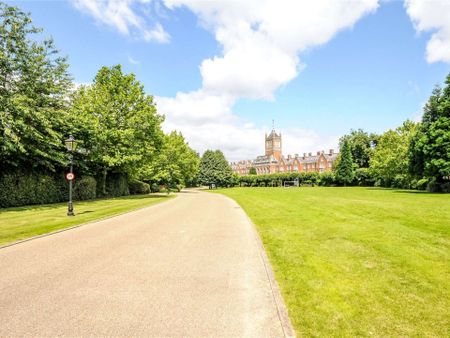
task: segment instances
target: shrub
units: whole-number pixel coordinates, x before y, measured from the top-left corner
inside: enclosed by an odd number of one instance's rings
[[[65,199],[62,182],[60,182],[57,176],[51,174],[34,172],[12,172],[8,173],[3,173],[0,177],[0,207],[11,207],[35,204],[43,204],[60,202]]]
[[[82,178],[75,181],[74,198],[76,200],[86,200],[95,199],[96,197],[97,183],[95,179],[90,176],[86,176]]]
[[[410,187],[410,183],[411,179],[408,175],[401,174],[397,174],[394,178],[391,183],[391,187],[396,188],[406,189]]]
[[[150,193],[150,185],[147,183],[136,180],[132,180],[128,182],[129,193],[133,195],[134,194],[146,194]]]
[[[354,181],[356,185],[363,186],[374,186],[375,182],[375,180],[370,171],[368,168],[359,168],[355,170],[355,176]]]
[[[335,178],[334,173],[330,172],[323,172],[320,176],[320,178],[319,185],[324,186],[330,186],[335,184]]]
[[[427,178],[423,178],[417,181],[417,189],[420,190],[426,190],[429,180]]]
[[[150,189],[152,193],[160,192],[160,185],[157,183],[153,183],[150,185]]]
[[[450,182],[445,182],[447,183],[441,184],[441,192],[448,193],[450,193]]]
[[[102,184],[97,184],[97,196],[110,197],[116,197],[129,195],[128,183],[128,179],[127,175],[118,173],[108,173],[106,180],[105,186],[106,190],[106,196],[102,190]],[[101,176],[97,177],[97,182],[102,182],[102,177]]]

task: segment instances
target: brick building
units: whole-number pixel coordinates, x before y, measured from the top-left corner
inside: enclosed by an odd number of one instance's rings
[[[253,160],[245,160],[231,163],[232,171],[240,175],[247,175],[252,167],[255,168],[257,174],[265,174],[289,172],[318,172],[331,171],[338,154],[331,149],[326,153],[322,150],[313,155],[312,153],[303,153],[302,157],[297,154],[284,156],[282,154],[282,137],[273,129],[269,135],[265,134],[265,155],[259,156]]]

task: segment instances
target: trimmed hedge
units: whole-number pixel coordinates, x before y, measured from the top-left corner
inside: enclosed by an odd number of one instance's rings
[[[136,180],[132,180],[128,182],[129,193],[133,195],[134,194],[146,194],[150,193],[150,185],[147,183]]]
[[[65,190],[63,177],[59,178],[51,175],[31,172],[17,172],[15,173],[4,173],[0,175],[0,206],[1,208],[20,206],[32,204],[43,204],[60,202],[66,199]]]
[[[75,181],[74,198],[76,200],[86,200],[95,199],[96,197],[97,182],[96,181],[93,177],[89,176],[86,176],[82,178]]]
[[[53,203],[64,202],[68,200],[69,190],[68,183],[65,179],[63,173],[62,175],[33,172],[9,172],[0,175],[0,208],[15,207],[27,205],[44,204],[49,204]],[[96,198],[96,182],[94,177],[86,176],[75,180],[73,200],[86,200]]]
[[[96,179],[98,183],[97,186],[97,197],[115,197],[126,196],[130,194],[128,186],[128,178],[126,175],[118,173],[108,173],[106,178],[106,182],[105,186],[106,190],[106,196],[102,190],[102,177],[97,175]]]

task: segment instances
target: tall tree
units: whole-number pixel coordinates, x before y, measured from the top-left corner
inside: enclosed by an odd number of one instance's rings
[[[340,140],[339,144],[341,149],[342,149],[344,141],[348,142],[352,154],[353,162],[360,168],[365,168],[369,167],[370,158],[373,152],[373,149],[377,142],[378,136],[375,134],[369,134],[361,129],[355,130],[352,129],[348,135],[344,135]]]
[[[213,151],[208,149],[203,155],[201,161],[199,175],[198,179],[201,184],[206,185],[210,187],[214,184],[218,186],[228,186],[232,184],[233,175],[232,170],[223,153],[219,150]]]
[[[409,181],[408,168],[409,163],[408,154],[408,150],[410,142],[417,130],[418,125],[410,120],[406,120],[402,126],[394,130],[389,130],[382,134],[371,158],[370,163],[370,171],[373,176],[381,180],[385,185],[390,186],[392,182],[396,177],[405,181]]]
[[[93,170],[102,172],[102,190],[106,195],[106,179],[108,172],[113,171],[132,175],[149,162],[155,159],[163,144],[163,134],[161,128],[163,117],[157,114],[152,96],[146,94],[143,87],[133,74],[123,74],[120,65],[109,68],[103,66],[96,76],[92,85],[82,87],[75,93],[71,112],[72,120],[75,127],[74,134],[84,141],[82,145],[84,150],[85,158]]]
[[[337,181],[345,186],[348,184],[351,184],[354,178],[354,165],[350,145],[348,140],[344,139],[340,152],[337,165],[335,167],[335,173]]]
[[[39,34],[42,30],[33,26],[30,15],[15,7],[10,6],[0,1],[0,161],[4,165],[30,167],[41,167],[51,170],[55,170],[55,166],[64,166],[66,161],[63,143],[64,137],[63,129],[66,122],[64,117],[68,107],[68,92],[72,85],[70,76],[67,71],[68,65],[65,58],[60,56],[51,39],[39,40]]]
[[[190,185],[196,177],[198,173],[200,160],[198,154],[190,148],[181,133],[174,131],[169,134],[164,136],[164,144],[161,151],[156,160],[143,167],[139,174],[139,179],[150,181],[155,181],[170,187],[179,184],[186,185]]]
[[[424,112],[421,125],[417,134],[413,138],[409,149],[410,161],[410,169],[411,173],[419,177],[426,177],[431,179],[439,185],[450,180],[450,73],[445,81],[446,87],[442,90],[438,87],[435,88],[427,103],[424,108]]]

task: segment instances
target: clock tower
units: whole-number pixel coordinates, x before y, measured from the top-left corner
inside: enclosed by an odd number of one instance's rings
[[[278,161],[281,159],[282,153],[282,146],[281,133],[277,134],[274,128],[273,128],[270,134],[268,136],[266,132],[265,139],[265,155],[267,156],[271,156],[273,155]]]

